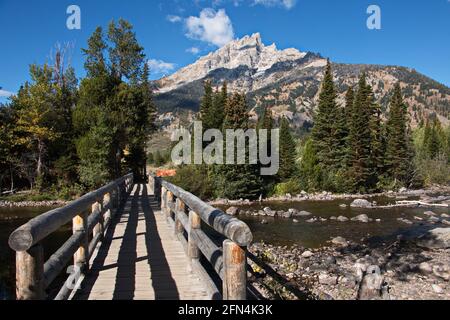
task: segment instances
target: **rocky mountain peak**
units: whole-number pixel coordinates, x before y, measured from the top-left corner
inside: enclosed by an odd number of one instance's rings
[[[250,36],[248,35],[230,42],[221,48],[202,57],[194,63],[179,70],[175,73],[158,81],[159,92],[161,93],[173,90],[189,82],[204,78],[211,72],[218,69],[234,69],[243,66],[255,72],[256,75],[260,75],[277,63],[280,62],[297,60],[302,58],[307,54],[292,48],[282,50],[278,50],[275,44],[266,47],[262,41],[260,33],[255,33]]]

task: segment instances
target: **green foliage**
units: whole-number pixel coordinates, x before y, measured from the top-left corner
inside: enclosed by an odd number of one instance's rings
[[[290,179],[296,172],[296,145],[294,140],[290,132],[289,124],[286,118],[282,118],[280,128],[279,152],[280,160],[280,165],[278,173],[278,176],[282,181]]]
[[[298,194],[302,191],[300,182],[296,179],[291,179],[284,182],[282,182],[275,185],[273,189],[273,194],[277,196],[283,196],[287,194],[289,194],[293,195]]]
[[[411,144],[410,131],[408,127],[407,107],[403,100],[399,83],[394,87],[394,92],[390,103],[390,107],[386,124],[386,144],[387,142],[386,148],[385,163],[387,175],[396,182],[395,184],[399,186],[408,186],[413,177],[412,166],[413,153]]]
[[[179,186],[185,190],[194,194],[200,198],[205,200],[213,197],[213,188],[211,188],[212,183],[213,184],[208,173],[208,169],[206,165],[185,165],[177,168],[177,172],[175,176],[165,178],[170,182]]]

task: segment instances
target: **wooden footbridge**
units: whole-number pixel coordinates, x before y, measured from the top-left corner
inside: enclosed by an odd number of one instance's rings
[[[256,297],[247,283],[247,272],[253,271],[248,267],[246,246],[252,242],[252,233],[245,223],[209,205],[190,193],[160,178],[150,175],[147,184],[133,184],[133,175],[129,174],[64,206],[47,212],[32,219],[10,234],[9,245],[16,253],[16,299],[102,299],[244,299]],[[44,255],[43,240],[71,221],[73,233],[55,253]],[[51,283],[64,282],[56,295],[49,296],[46,291]],[[45,255],[50,257],[44,262]]]

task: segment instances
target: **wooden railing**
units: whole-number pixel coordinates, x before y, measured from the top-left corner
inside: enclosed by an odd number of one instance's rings
[[[9,246],[16,251],[16,298],[20,300],[42,299],[46,298],[45,290],[65,268],[73,256],[75,270],[80,270],[83,275],[89,267],[89,261],[98,243],[102,238],[119,206],[124,202],[133,185],[133,175],[129,174],[95,191],[89,193],[63,207],[49,211],[34,218],[14,231],[9,238]],[[73,234],[48,260],[44,262],[44,250],[42,244],[42,240],[59,229],[72,220]],[[73,288],[67,285],[63,285],[55,299],[67,299]]]
[[[243,222],[236,218],[226,214],[222,211],[207,204],[197,197],[181,188],[153,175],[149,175],[149,184],[161,206],[161,210],[166,216],[168,222],[173,225],[174,233],[182,243],[193,268],[202,278],[212,298],[228,300],[243,300],[247,298],[247,246],[252,242],[252,234],[248,226]],[[222,284],[222,291],[217,286],[210,272],[215,272]],[[209,264],[209,269],[204,263]]]

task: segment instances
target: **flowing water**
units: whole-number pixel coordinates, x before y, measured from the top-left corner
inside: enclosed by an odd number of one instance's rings
[[[425,221],[428,217],[423,212],[430,210],[437,214],[448,213],[448,208],[414,208],[396,207],[387,209],[375,208],[371,209],[355,208],[348,207],[352,200],[334,200],[330,201],[271,202],[237,206],[243,210],[257,211],[269,206],[273,210],[281,210],[286,211],[290,208],[307,211],[313,214],[307,217],[296,217],[299,223],[294,223],[292,219],[262,216],[240,215],[239,218],[248,224],[253,233],[254,241],[262,241],[277,245],[287,245],[296,244],[310,248],[316,248],[327,244],[331,238],[339,236],[357,242],[364,238],[370,241],[384,241],[395,237],[400,234],[407,236],[416,236],[433,227],[439,226]],[[360,214],[366,214],[374,221],[366,223],[355,221],[340,222],[328,219],[333,216],[345,216],[350,219]],[[377,201],[378,206],[394,203],[395,199],[384,197],[368,199],[372,201]],[[305,221],[313,217],[322,217],[328,220],[323,222],[318,221],[311,223]],[[410,220],[414,224],[407,224],[396,219],[403,218]],[[423,217],[424,221],[418,221],[413,217]],[[341,208],[339,204],[346,204],[347,208]],[[267,221],[267,225],[261,223],[263,219]],[[375,222],[376,219],[381,219],[381,222]]]
[[[332,238],[338,236],[358,242],[363,238],[368,238],[372,241],[383,241],[401,234],[414,235],[421,233],[430,228],[437,226],[415,220],[414,216],[421,217],[426,221],[427,217],[424,212],[431,209],[415,208],[364,209],[346,207],[342,209],[339,205],[344,203],[349,205],[352,200],[335,200],[331,201],[274,202],[239,206],[244,210],[258,211],[267,206],[274,210],[281,210],[286,211],[290,208],[312,212],[310,217],[297,217],[298,223],[294,223],[292,219],[240,215],[239,218],[246,222],[252,230],[254,237],[254,241],[263,241],[278,245],[289,245],[295,243],[302,246],[311,248],[323,246]],[[14,299],[15,254],[9,247],[7,243],[9,235],[13,230],[35,216],[52,208],[0,208],[0,299]],[[46,259],[71,235],[70,225],[66,225],[57,232],[49,236],[43,243]],[[330,220],[329,217],[342,215],[351,218],[363,213],[374,219],[381,219],[381,223],[374,221],[367,223],[353,221],[341,222]],[[396,199],[388,198],[370,198],[381,205],[393,203]],[[327,221],[310,223],[305,222],[313,216],[327,218]],[[447,208],[433,208],[432,211],[438,214],[449,213]],[[396,220],[401,217],[413,221],[412,226]],[[55,286],[54,290],[64,280],[60,280]],[[260,223],[264,218],[269,224]]]
[[[25,207],[23,208],[0,208],[0,300],[10,299],[14,299],[15,295],[15,252],[8,247],[8,238],[11,232],[21,225],[25,223],[30,219],[53,208],[46,207]],[[55,250],[59,248],[70,235],[71,231],[70,226],[65,226],[48,237],[43,242],[45,258],[48,258]]]

